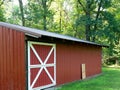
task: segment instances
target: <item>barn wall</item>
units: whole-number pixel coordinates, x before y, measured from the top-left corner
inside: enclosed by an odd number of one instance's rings
[[[26,83],[25,78],[26,78],[25,69],[25,46],[24,37],[24,33],[23,33],[13,30],[3,27],[0,26],[0,90],[25,90]]]
[[[56,47],[56,58],[57,62],[56,66],[57,76],[56,74],[57,78],[57,85],[58,85],[74,81],[79,80],[82,78],[81,68],[81,64],[86,64],[86,73],[87,77],[98,74],[102,73],[101,72],[101,47],[94,46],[90,45],[74,44],[57,44]]]

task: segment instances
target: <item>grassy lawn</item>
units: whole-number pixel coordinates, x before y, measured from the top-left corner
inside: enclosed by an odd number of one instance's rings
[[[66,85],[64,85],[60,88],[56,90],[120,90],[120,67],[119,69],[115,68],[117,69],[113,68],[103,68],[103,74],[102,75],[88,80],[80,81]]]

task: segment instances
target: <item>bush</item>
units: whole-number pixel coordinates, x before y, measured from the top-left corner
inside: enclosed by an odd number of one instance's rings
[[[109,65],[117,64],[115,63],[117,62],[119,58],[115,56],[110,56],[110,57],[104,60],[104,64]]]

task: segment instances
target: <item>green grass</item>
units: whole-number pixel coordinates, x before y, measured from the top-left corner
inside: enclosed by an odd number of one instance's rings
[[[80,81],[72,83],[65,85],[64,85],[60,88],[56,89],[59,90],[120,90],[120,68],[116,69],[118,68],[114,69],[116,68],[103,68],[103,74],[97,77],[82,81]]]

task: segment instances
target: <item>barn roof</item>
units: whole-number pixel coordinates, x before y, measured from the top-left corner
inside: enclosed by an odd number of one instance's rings
[[[31,28],[26,27],[12,24],[7,23],[3,22],[0,22],[0,26],[2,26],[13,29],[19,31],[23,32],[27,35],[34,36],[32,37],[37,37],[46,36],[60,39],[72,41],[83,43],[94,45],[106,47],[107,46],[99,44],[92,42],[83,40],[69,36],[55,33],[42,30]]]

